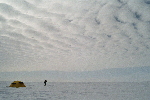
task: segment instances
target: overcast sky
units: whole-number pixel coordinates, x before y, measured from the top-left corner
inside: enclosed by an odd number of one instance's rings
[[[150,0],[0,0],[0,71],[3,72],[30,71],[85,71],[93,71],[105,69],[119,68],[136,67],[150,66]]]

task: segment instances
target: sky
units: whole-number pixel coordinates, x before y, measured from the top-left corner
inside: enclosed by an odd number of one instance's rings
[[[47,76],[50,76],[52,80],[75,80],[81,81],[87,78],[88,81],[99,80],[110,80],[110,78],[100,77],[106,74],[112,72],[108,77],[114,76],[114,80],[117,80],[121,78],[115,78],[121,75],[114,72],[114,68],[118,73],[123,72],[127,73],[120,77],[127,80],[133,80],[135,75],[138,80],[149,80],[150,72],[149,68],[150,64],[150,0],[0,0],[0,70],[1,80],[9,80],[13,79],[12,75],[21,76],[17,79],[22,79],[22,77],[26,77],[26,80],[37,80],[32,77],[40,76],[37,78],[43,78]],[[101,74],[91,74],[96,71]],[[40,75],[43,73],[48,73],[42,77]],[[129,72],[133,75],[127,76]],[[66,76],[62,78],[59,76],[63,76],[65,74]],[[65,77],[71,75],[69,79]],[[144,72],[140,70],[149,70]],[[138,78],[137,76],[141,76],[143,78]],[[89,74],[82,74],[89,72]],[[81,76],[79,77],[79,73]]]

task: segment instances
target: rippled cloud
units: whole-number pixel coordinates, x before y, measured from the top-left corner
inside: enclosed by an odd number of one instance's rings
[[[62,0],[64,1],[58,0],[1,0],[0,3],[0,65],[1,71],[25,71],[48,70],[73,71],[77,71],[98,70],[108,68],[140,67],[145,66],[150,66],[150,22],[150,0]]]

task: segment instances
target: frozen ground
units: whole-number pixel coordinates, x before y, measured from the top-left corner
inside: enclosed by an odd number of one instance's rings
[[[5,86],[9,86],[11,82],[0,82],[0,100],[150,100],[150,82],[126,82],[114,83],[110,82],[98,82],[74,83],[61,83],[49,82],[48,81],[47,86],[42,86],[44,85],[43,82],[25,82],[25,85],[28,87],[18,88],[7,87]]]

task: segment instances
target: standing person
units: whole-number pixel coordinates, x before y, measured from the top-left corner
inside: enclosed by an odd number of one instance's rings
[[[46,81],[45,79],[44,83],[45,85],[43,86],[46,86],[47,79]]]

